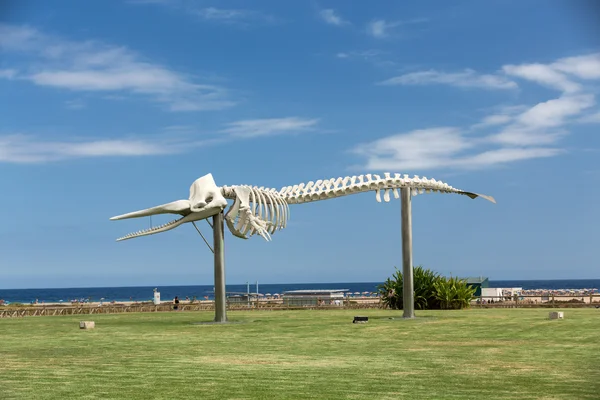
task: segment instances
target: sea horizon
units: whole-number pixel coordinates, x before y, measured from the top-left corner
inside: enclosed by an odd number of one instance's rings
[[[105,301],[150,301],[153,297],[154,287],[161,295],[161,299],[171,299],[177,296],[182,299],[188,298],[207,299],[213,299],[214,284],[208,285],[159,285],[125,286],[74,287],[54,288],[26,288],[0,289],[0,299],[12,303],[49,302],[68,302],[72,300]],[[290,290],[313,289],[346,289],[350,293],[373,293],[378,291],[377,286],[383,284],[382,280],[371,282],[337,282],[279,283],[258,283],[258,293],[268,295],[279,294]],[[520,287],[524,289],[595,289],[600,288],[600,279],[529,279],[525,280],[489,280],[489,287]],[[226,284],[226,292],[230,294],[251,292],[256,293],[256,282]]]
[[[9,290],[40,290],[63,289],[90,289],[113,288],[132,288],[163,287],[175,287],[198,286],[210,286],[206,284],[190,285],[188,284],[156,284],[152,285],[137,285],[89,286],[85,285],[81,286],[59,286],[37,287],[0,287],[0,291]],[[563,282],[568,281],[600,281],[600,278],[580,278],[530,279],[492,279],[482,275],[483,278],[487,278],[490,283],[495,282],[555,282],[559,281]],[[349,281],[327,282],[280,282],[270,283],[268,282],[262,283],[258,281],[259,285],[304,285],[315,284],[319,285],[331,283],[332,284],[355,284],[374,283],[381,284],[385,281]],[[246,286],[249,282],[250,286],[255,285],[257,281],[252,281],[239,283],[227,283],[227,286]],[[468,278],[475,278],[480,277],[480,275],[473,275]],[[458,277],[464,280],[465,277]]]

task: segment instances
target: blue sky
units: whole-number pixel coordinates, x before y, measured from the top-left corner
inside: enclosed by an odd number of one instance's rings
[[[436,178],[458,188],[493,195],[498,203],[440,194],[417,196],[413,202],[413,261],[444,274],[488,276],[492,279],[600,278],[597,259],[600,186],[600,30],[597,26],[598,8],[585,1],[421,1],[417,2],[120,0],[100,1],[4,1],[0,10],[0,278],[0,288],[192,284],[212,284],[212,255],[190,224],[159,234],[123,242],[114,239],[149,226],[148,219],[109,222],[109,217],[187,197],[191,182],[210,172],[218,185],[247,184],[277,188],[323,178],[389,171]],[[293,206],[289,225],[268,243],[259,237],[242,240],[226,234],[226,273],[228,283],[382,281],[401,265],[399,201],[376,203],[374,193]]]

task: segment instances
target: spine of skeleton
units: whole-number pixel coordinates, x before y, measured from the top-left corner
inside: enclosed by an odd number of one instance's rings
[[[277,193],[289,204],[297,204],[335,198],[353,194],[374,191],[378,202],[382,202],[382,191],[384,202],[390,202],[390,192],[397,200],[400,196],[398,189],[409,188],[413,196],[418,194],[434,192],[447,193],[454,193],[468,196],[472,198],[482,197],[490,201],[495,202],[492,197],[464,191],[455,188],[443,182],[416,176],[411,178],[407,175],[402,176],[396,172],[392,178],[390,173],[385,172],[383,178],[376,174],[370,174],[340,178],[334,178],[323,180],[311,181],[306,184],[302,183],[298,185],[284,187]]]

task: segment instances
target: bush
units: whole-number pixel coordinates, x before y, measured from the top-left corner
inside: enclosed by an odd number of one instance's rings
[[[469,307],[476,289],[467,285],[466,280],[462,280],[457,278],[449,278],[443,277],[431,270],[423,268],[422,266],[417,266],[413,268],[413,285],[414,291],[415,309],[419,310],[434,309],[460,309]],[[403,280],[402,273],[395,267],[395,272],[392,277],[387,279],[383,284],[378,286],[378,290],[384,304],[388,307],[394,309],[403,309]]]
[[[396,268],[396,270],[392,277],[393,279],[388,278],[383,284],[378,286],[378,291],[383,303],[388,307],[394,309],[403,309],[403,284],[402,273]]]
[[[453,277],[449,278],[443,278],[434,283],[435,289],[435,296],[439,303],[441,309],[457,309],[468,308],[475,292],[476,288],[467,285],[467,281],[456,278]]]

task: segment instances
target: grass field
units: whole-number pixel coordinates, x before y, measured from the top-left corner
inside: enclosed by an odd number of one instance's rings
[[[600,399],[600,309],[565,309],[565,320],[547,320],[549,309],[510,309],[417,312],[416,320],[401,320],[401,312],[388,310],[280,311],[228,312],[229,319],[238,322],[224,325],[192,324],[213,319],[213,312],[180,312],[96,315],[86,318],[97,322],[94,330],[80,330],[78,322],[86,316],[40,317],[0,320],[0,399],[342,399]],[[368,324],[351,324],[354,315],[369,315]]]

